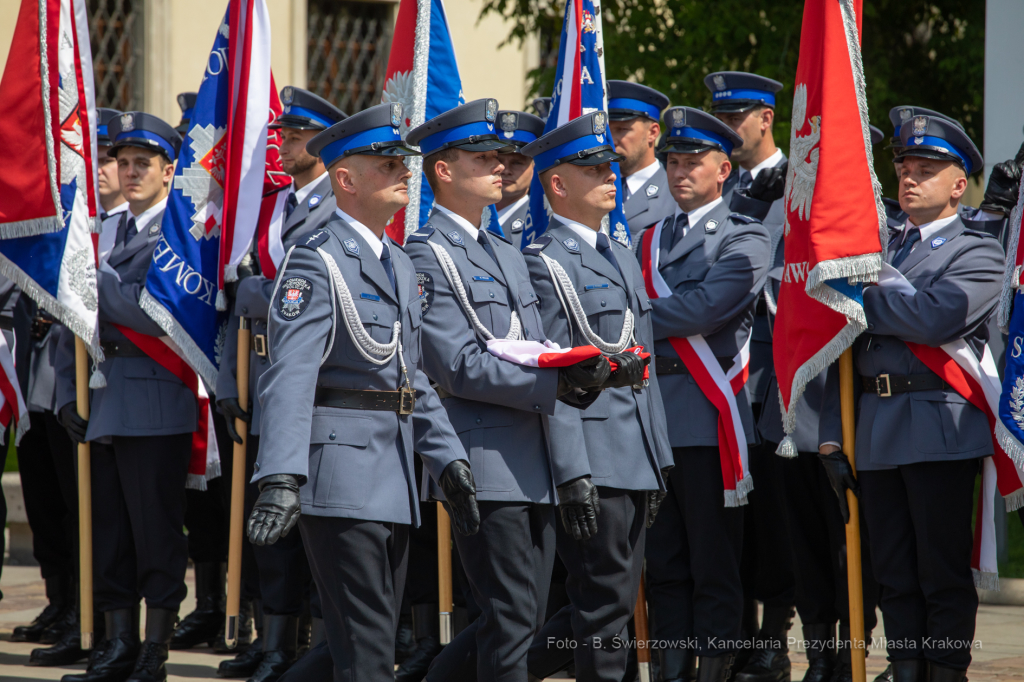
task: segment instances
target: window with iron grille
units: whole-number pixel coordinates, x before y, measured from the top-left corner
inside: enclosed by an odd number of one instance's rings
[[[308,4],[308,89],[331,102],[350,115],[380,103],[392,37],[392,4],[380,2],[354,2],[334,0],[310,0]]]
[[[88,0],[88,9],[95,81],[97,106],[113,108],[124,111],[137,110],[143,108],[143,92],[141,81],[143,71],[142,56],[142,37],[143,27],[142,12],[144,0]]]

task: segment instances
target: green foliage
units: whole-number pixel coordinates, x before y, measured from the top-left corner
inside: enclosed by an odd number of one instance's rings
[[[698,0],[606,0],[603,6],[606,78],[638,81],[667,93],[673,104],[709,108],[711,99],[702,79],[709,73],[721,70],[751,71],[785,83],[778,101],[774,139],[785,152],[789,147],[791,101],[798,58],[803,8],[802,0],[717,0],[714,4]],[[865,0],[863,10],[863,50],[871,122],[891,136],[888,109],[898,105],[920,105],[946,113],[960,120],[978,145],[982,143],[985,3],[964,3],[958,0]],[[513,22],[506,42],[522,42],[528,34],[539,33],[543,63],[529,75],[532,95],[549,95],[552,89],[565,0],[484,0],[482,16],[494,12]],[[876,147],[878,173],[888,196],[895,196],[896,181],[888,152]]]

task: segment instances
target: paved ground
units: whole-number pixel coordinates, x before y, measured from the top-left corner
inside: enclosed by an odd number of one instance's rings
[[[32,668],[24,665],[34,645],[9,642],[9,636],[14,626],[31,621],[46,604],[43,585],[36,567],[4,566],[0,584],[4,597],[0,604],[0,682],[13,682],[36,680],[58,680],[65,673],[86,668],[84,663],[66,668]],[[982,605],[979,609],[976,638],[981,643],[974,653],[974,662],[969,673],[971,682],[1024,681],[1024,606]],[[204,648],[186,652],[172,652],[169,666],[170,680],[177,682],[192,680],[216,680],[215,671],[219,661],[225,659]],[[884,651],[873,647],[867,660],[868,681],[886,667]],[[801,653],[793,653],[793,680],[800,680],[807,665]],[[184,616],[195,606],[192,597],[192,570],[188,572],[189,595],[180,611]],[[790,633],[796,642],[800,639],[800,625],[798,621]],[[879,627],[873,635],[880,638],[883,634]]]

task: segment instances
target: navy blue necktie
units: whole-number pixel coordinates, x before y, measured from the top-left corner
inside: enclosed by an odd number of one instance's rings
[[[497,259],[484,230],[479,230],[477,240],[481,246],[497,265]]]
[[[738,190],[748,189],[752,184],[753,178],[750,172],[745,170],[741,170],[740,173],[736,188]]]
[[[127,222],[125,233],[125,243],[127,244],[137,233],[137,226],[135,218],[129,218]]]
[[[397,292],[396,278],[393,270],[390,250],[387,242],[385,240],[382,244],[383,248],[380,257],[380,261],[383,267],[394,292]]]
[[[296,193],[292,192],[288,196],[286,202],[286,219],[290,217],[298,204]]]
[[[599,254],[603,256],[616,270],[621,276],[621,271],[614,254],[611,248],[608,236],[602,232],[597,232],[596,247]]]
[[[921,239],[920,229],[908,226],[909,231],[907,235],[903,246],[893,259],[891,264],[894,268],[898,268],[906,259],[912,251],[913,245]]]

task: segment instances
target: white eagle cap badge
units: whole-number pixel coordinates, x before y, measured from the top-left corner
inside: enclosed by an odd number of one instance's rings
[[[395,128],[399,128],[401,124],[402,120],[403,109],[401,103],[391,103],[391,125]]]
[[[914,118],[913,125],[913,136],[921,136],[925,135],[928,129],[928,116],[918,116]]]
[[[183,110],[187,108],[187,100],[185,94],[180,94],[177,96],[177,100],[179,107]]]
[[[512,112],[506,112],[501,116],[500,126],[502,130],[508,133],[513,133],[517,128],[517,121],[518,117],[516,113]]]
[[[907,121],[913,116],[913,110],[909,108],[901,108],[898,112],[901,121],[905,123]]]
[[[595,135],[603,135],[606,129],[605,112],[598,112],[594,114],[593,121],[593,131]]]
[[[284,104],[291,104],[293,100],[293,90],[292,86],[286,86],[282,91],[281,95],[281,99]]]
[[[486,122],[494,122],[496,118],[498,108],[498,104],[496,99],[488,99],[486,105],[485,116]]]
[[[677,108],[672,110],[672,127],[677,128],[685,126],[685,110],[681,108]]]
[[[120,118],[120,123],[122,131],[126,132],[134,130],[134,117],[133,113],[124,113]]]
[[[713,82],[717,90],[722,91],[726,89],[726,83],[725,78],[721,75],[715,75],[713,78]]]

